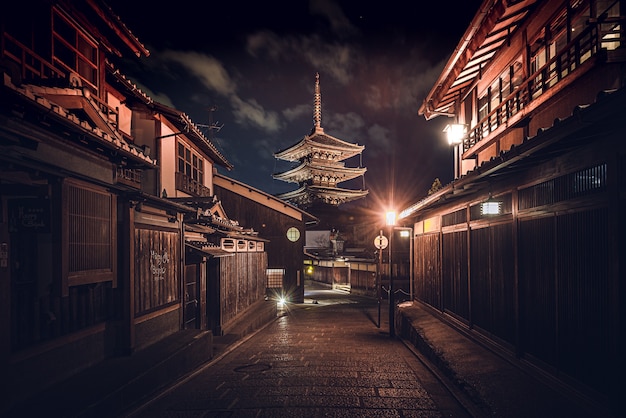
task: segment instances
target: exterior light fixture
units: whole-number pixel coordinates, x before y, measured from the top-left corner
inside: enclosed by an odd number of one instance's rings
[[[448,142],[450,145],[454,145],[462,143],[463,139],[467,136],[467,125],[461,124],[449,124],[444,128],[443,132],[445,132],[447,136]]]
[[[480,204],[481,211],[481,215],[486,216],[500,215],[502,212],[502,202],[491,197],[491,194],[488,199]]]
[[[389,226],[394,226],[396,221],[396,213],[393,211],[388,211],[386,214],[386,225]]]

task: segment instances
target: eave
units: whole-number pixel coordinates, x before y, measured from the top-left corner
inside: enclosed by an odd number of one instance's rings
[[[234,167],[226,158],[204,134],[200,130],[198,126],[194,124],[189,116],[185,113],[154,101],[153,106],[157,112],[162,114],[178,129],[180,134],[185,136],[204,151],[207,156],[212,159],[214,163],[230,170]]]
[[[347,181],[362,175],[367,171],[367,168],[352,168],[341,165],[320,165],[309,162],[305,162],[290,170],[280,173],[274,174],[273,177],[278,180],[297,183],[310,179],[316,176],[324,176],[333,178],[337,178],[336,183]]]
[[[452,116],[457,110],[454,105],[464,97],[503,45],[507,43],[513,34],[522,24],[535,4],[537,0],[522,0],[511,5],[505,0],[484,0],[481,6],[448,61],[439,77],[419,108],[418,113],[428,119],[441,115]]]
[[[595,103],[576,106],[569,117],[555,120],[553,126],[538,130],[537,136],[525,138],[522,144],[512,147],[509,151],[501,153],[498,157],[484,162],[478,167],[429,196],[405,208],[399,215],[399,219],[408,219],[420,213],[462,200],[467,196],[487,189],[492,179],[518,175],[521,171],[530,169],[543,162],[554,159],[568,150],[584,145],[592,138],[598,138],[619,130],[624,131],[626,124],[621,116],[622,110],[626,105],[626,89],[599,92]]]
[[[315,134],[310,136],[305,136],[302,140],[290,147],[283,150],[279,151],[274,154],[275,158],[293,162],[311,154],[316,150],[323,150],[327,152],[342,157],[338,160],[343,160],[359,154],[364,150],[364,146],[347,142],[326,134]],[[325,141],[321,141],[322,137]]]
[[[66,89],[56,89],[46,90],[38,86],[27,85],[15,86],[7,73],[0,73],[3,77],[2,95],[13,95],[12,106],[20,104],[23,108],[22,119],[14,117],[6,121],[5,128],[17,135],[38,142],[42,140],[34,134],[30,135],[25,131],[23,119],[29,117],[43,126],[49,131],[51,123],[55,123],[59,129],[58,133],[66,132],[68,140],[74,139],[79,146],[88,146],[104,154],[118,165],[130,168],[156,168],[158,163],[140,149],[127,142],[116,130],[111,127],[106,118],[99,114],[98,108],[88,97],[81,94],[62,94]],[[70,102],[77,102],[81,109],[93,120],[89,121],[77,117],[73,112],[57,102],[63,102],[66,106]],[[38,127],[35,121],[33,127]]]

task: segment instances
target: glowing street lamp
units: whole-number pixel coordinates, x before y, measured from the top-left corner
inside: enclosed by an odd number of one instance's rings
[[[445,132],[447,136],[448,142],[450,145],[454,145],[462,143],[463,139],[467,136],[467,126],[463,124],[449,124],[444,128],[443,132]]]
[[[502,202],[491,197],[491,194],[488,199],[480,204],[481,215],[486,216],[500,215],[502,212]]]
[[[463,143],[468,134],[467,125],[455,123],[456,124],[450,124],[445,127],[443,131],[445,132],[448,140],[449,145],[453,146],[454,150],[454,177],[457,178],[461,175],[461,157],[462,153]]]

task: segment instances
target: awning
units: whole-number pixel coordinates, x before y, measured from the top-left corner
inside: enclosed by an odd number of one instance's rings
[[[205,246],[201,246],[195,243],[186,242],[185,244],[187,248],[198,252],[204,255],[215,258],[232,256],[236,253],[226,251],[218,247],[206,245]]]

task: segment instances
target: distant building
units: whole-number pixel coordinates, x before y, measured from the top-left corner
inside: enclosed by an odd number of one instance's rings
[[[290,302],[304,302],[304,273],[303,275],[305,230],[319,221],[316,217],[284,201],[252,187],[217,173],[213,177],[215,192],[224,208],[229,214],[262,234],[267,240],[264,250],[267,254],[266,286],[269,296],[280,295],[285,296]]]
[[[299,164],[294,168],[274,175],[275,179],[298,184],[298,189],[276,196],[299,207],[307,208],[319,202],[335,206],[364,197],[368,194],[368,190],[356,190],[338,187],[341,183],[364,175],[367,169],[363,167],[350,168],[345,166],[344,160],[361,154],[365,146],[347,142],[326,134],[321,126],[321,98],[319,80],[319,74],[316,75],[314,110],[314,126],[310,134],[305,136],[302,140],[286,149],[275,153],[275,158]]]

